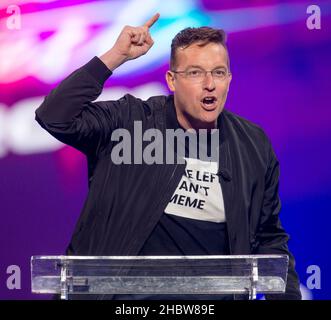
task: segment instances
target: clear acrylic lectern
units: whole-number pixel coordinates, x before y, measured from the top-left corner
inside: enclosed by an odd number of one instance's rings
[[[62,299],[68,299],[69,294],[218,294],[248,294],[250,299],[256,299],[256,293],[285,293],[288,265],[288,255],[216,255],[214,256],[32,256],[31,261],[32,293],[43,293],[60,294]]]

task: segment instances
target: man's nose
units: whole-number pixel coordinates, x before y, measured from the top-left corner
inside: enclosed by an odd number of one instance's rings
[[[204,88],[210,91],[214,90],[215,88],[215,82],[211,72],[207,72],[204,79]]]

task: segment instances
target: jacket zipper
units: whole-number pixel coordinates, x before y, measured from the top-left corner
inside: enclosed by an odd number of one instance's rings
[[[222,182],[222,178],[224,183],[227,183],[222,176],[222,174],[221,174],[218,176],[220,185],[221,185],[222,193],[224,207],[224,211],[225,219],[227,223],[227,225],[228,227],[228,219],[227,217],[228,207],[225,200],[223,189],[224,190],[221,180]],[[229,251],[230,255],[234,253],[233,252],[231,242],[230,231],[229,233],[230,228],[227,227],[227,231],[227,235],[229,246]]]

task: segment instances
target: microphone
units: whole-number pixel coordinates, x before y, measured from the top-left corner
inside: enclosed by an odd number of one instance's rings
[[[231,181],[232,179],[232,178],[231,174],[229,170],[225,168],[219,168],[217,175],[220,175],[223,179],[227,181]]]

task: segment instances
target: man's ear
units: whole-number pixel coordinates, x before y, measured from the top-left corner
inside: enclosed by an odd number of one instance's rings
[[[227,76],[229,77],[228,82],[228,87],[227,92],[229,92],[230,85],[232,80],[232,73],[231,73]]]
[[[166,79],[169,90],[173,92],[175,91],[174,80],[174,73],[172,73],[169,69],[166,73],[165,77]]]

